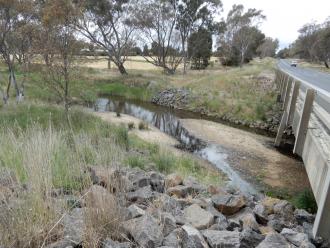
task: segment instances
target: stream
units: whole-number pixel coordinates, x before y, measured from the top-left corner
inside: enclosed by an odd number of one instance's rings
[[[155,105],[151,103],[125,99],[121,97],[112,96],[107,98],[99,98],[96,102],[95,107],[95,111],[106,112],[108,111],[126,114],[140,119],[149,124],[154,126],[163,132],[173,137],[179,141],[182,147],[200,158],[206,160],[225,173],[230,181],[229,180],[229,185],[240,190],[242,193],[255,195],[259,194],[255,187],[241,177],[230,165],[227,161],[229,151],[219,145],[210,144],[189,134],[185,128],[181,124],[180,119],[202,119],[199,114],[186,111],[172,109],[165,107]]]

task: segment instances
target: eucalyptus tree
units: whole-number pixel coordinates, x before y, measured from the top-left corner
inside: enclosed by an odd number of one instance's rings
[[[262,34],[258,27],[261,21],[266,18],[262,13],[262,11],[250,7],[246,12],[243,5],[233,5],[227,16],[226,21],[226,28],[223,36],[220,37],[219,43],[220,47],[221,55],[227,61],[226,63],[242,65],[245,61],[248,54],[253,54],[257,48],[260,42],[265,38]]]
[[[184,73],[186,72],[187,56],[187,52],[186,50],[188,39],[192,32],[196,32],[201,29],[206,29],[210,31],[214,30],[215,24],[215,16],[219,17],[222,10],[222,4],[221,0],[182,0],[178,1],[178,5],[177,9],[178,13],[177,18],[178,16],[176,27],[180,33],[182,52],[184,57],[183,61],[184,69]]]
[[[29,35],[27,31],[30,27],[31,21],[33,17],[33,7],[34,3],[33,0],[27,0],[23,1],[17,0],[0,0],[0,53],[5,64],[6,64],[9,73],[8,82],[5,86],[5,89],[1,88],[2,97],[5,104],[9,101],[10,89],[13,84],[15,90],[17,102],[22,101],[24,94],[24,82],[19,83],[16,78],[15,67],[15,62],[18,58],[20,63],[27,62],[27,55],[31,46],[31,39],[27,38]]]
[[[39,44],[41,50],[45,54],[47,54],[47,61],[44,68],[43,75],[44,86],[48,87],[51,91],[64,106],[66,116],[69,124],[69,109],[72,103],[71,91],[72,85],[76,79],[77,71],[75,65],[77,54],[81,51],[80,42],[76,39],[74,25],[78,13],[74,0],[46,0],[42,8],[40,19],[43,27],[41,28],[40,33],[42,35],[44,30],[45,37],[43,39],[43,44]]]
[[[178,1],[174,0],[173,1],[167,0],[142,0],[137,7],[135,22],[139,30],[139,34],[138,36],[139,42],[145,45],[151,46],[151,49],[146,53],[142,53],[146,61],[158,67],[163,68],[164,72],[168,74],[174,74],[182,61],[182,48],[180,40],[180,34],[176,27],[178,19]]]
[[[135,29],[132,20],[132,16],[134,16],[134,6],[133,1],[127,0],[100,0],[96,1],[92,0],[83,0],[80,6],[81,13],[76,24],[77,30],[86,38],[107,52],[108,60],[114,63],[117,67],[121,74],[127,74],[127,71],[124,65],[128,54],[134,44],[132,36]]]
[[[268,57],[275,57],[276,53],[277,50],[279,46],[279,42],[278,39],[274,39],[270,37],[267,37],[261,45],[257,48],[257,52],[258,54],[261,58]]]

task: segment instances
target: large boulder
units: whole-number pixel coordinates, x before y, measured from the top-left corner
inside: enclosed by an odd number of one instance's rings
[[[197,229],[205,229],[211,226],[214,222],[214,217],[210,212],[206,211],[196,204],[194,204],[184,209],[184,216],[187,222]]]
[[[143,216],[145,213],[146,212],[135,204],[133,204],[131,205],[127,208],[127,214],[128,219],[131,219]]]
[[[151,201],[156,198],[157,194],[156,194],[157,192],[152,191],[150,184],[149,186],[144,187],[137,190],[133,192],[128,192],[127,194],[127,198],[129,201],[143,204],[147,203]]]
[[[259,232],[259,225],[256,220],[252,210],[249,208],[247,207],[242,210],[234,215],[230,216],[229,219],[229,220],[233,220],[241,224],[244,230],[245,229],[249,228],[255,231]]]
[[[230,248],[240,248],[240,233],[238,232],[225,231],[205,230],[207,231],[203,231],[203,235],[206,239],[211,248],[225,247]]]
[[[294,210],[295,210],[294,206],[287,201],[283,200],[280,201],[274,205],[274,214],[278,215],[284,218],[289,221],[292,221],[294,218],[293,213],[294,215]]]
[[[185,225],[183,226],[182,227],[182,248],[192,248],[190,247],[199,248],[209,248],[208,244],[207,243],[204,239],[201,233],[195,228],[189,225]]]
[[[290,245],[285,238],[281,235],[277,233],[272,233],[274,234],[268,234],[265,238],[257,247],[258,248],[292,248],[295,246]]]
[[[309,223],[313,223],[315,218],[315,216],[314,215],[307,212],[306,210],[302,209],[296,209],[294,212],[294,216],[297,222],[301,225],[305,222]]]
[[[241,243],[240,248],[249,248],[256,247],[263,241],[264,237],[263,235],[249,228],[243,230],[240,235],[240,241]]]
[[[229,195],[216,195],[212,197],[212,201],[215,208],[222,213],[226,215],[232,215],[236,213],[246,205],[246,201],[244,196],[240,195],[231,195],[227,194]]]
[[[254,210],[253,211],[256,217],[257,222],[263,225],[267,224],[268,220],[268,211],[267,211],[265,206],[262,204],[257,204],[254,208]]]
[[[162,246],[161,245],[163,239],[163,235],[161,227],[160,228],[159,223],[155,218],[148,214],[145,214],[144,216],[127,221],[123,222],[122,226],[123,226],[124,230],[142,247],[151,248]]]
[[[172,187],[167,189],[167,194],[171,196],[175,196],[179,198],[184,198],[191,194],[193,194],[193,188],[189,186],[179,185],[178,186]]]
[[[275,198],[267,197],[265,197],[261,202],[261,203],[265,209],[264,213],[265,215],[269,215],[274,213],[274,207],[280,200]]]
[[[170,234],[165,237],[163,241],[163,245],[166,246],[177,248],[183,247],[182,246],[182,242],[183,230],[180,228],[176,228],[178,229],[173,230]]]
[[[304,233],[299,233],[291,229],[285,228],[284,228],[281,233],[281,235],[285,237],[288,241],[294,245],[299,247],[300,246],[304,243],[305,243],[309,242],[308,235]]]
[[[177,187],[175,186],[181,185],[183,184],[183,180],[182,177],[176,174],[171,174],[167,176],[166,175],[165,182],[166,188]]]
[[[162,212],[161,211],[158,218],[159,218],[161,223],[160,223],[162,230],[163,235],[166,236],[172,232],[172,231],[176,229],[176,220],[170,213]]]
[[[164,193],[165,189],[165,180],[163,175],[157,172],[153,172],[153,171],[147,174],[150,178],[150,183],[152,190],[160,193]]]
[[[84,209],[80,208],[74,208],[69,214],[65,215],[63,219],[64,233],[64,241],[62,242],[70,242],[72,246],[77,246],[81,244],[84,240],[85,222]]]

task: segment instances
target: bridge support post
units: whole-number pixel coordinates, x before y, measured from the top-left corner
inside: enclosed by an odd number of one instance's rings
[[[321,236],[319,237],[329,238],[330,236],[330,222],[329,224],[330,216],[330,172],[328,169],[327,172],[325,184],[323,188],[327,190],[323,193],[319,203],[318,204],[318,209],[314,223],[313,229],[313,233],[314,237]]]
[[[315,91],[312,89],[307,89],[306,94],[303,106],[301,117],[298,125],[295,143],[293,153],[302,156],[303,149],[307,131],[310,117],[313,106],[313,103],[315,95]]]
[[[296,105],[299,93],[300,83],[299,81],[294,81],[294,85],[292,94],[289,108],[288,112],[288,116],[286,125],[291,125],[293,120],[294,114],[296,107]]]
[[[291,90],[293,81],[292,80],[291,82],[289,77],[286,81],[286,87],[284,93],[284,99],[283,108],[284,110],[280,124],[275,141],[275,145],[276,147],[280,146],[283,134],[287,126],[288,116],[288,114],[287,109],[290,98]]]

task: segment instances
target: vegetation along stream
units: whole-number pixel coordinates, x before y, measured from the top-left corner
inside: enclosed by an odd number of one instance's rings
[[[103,112],[106,111],[121,113],[133,116],[140,119],[149,124],[154,126],[162,131],[178,140],[181,144],[181,148],[186,149],[203,159],[208,161],[226,174],[230,181],[230,185],[239,189],[244,193],[257,194],[261,188],[259,183],[257,183],[256,176],[235,165],[240,164],[247,164],[247,160],[251,164],[259,164],[261,159],[256,159],[257,155],[249,156],[244,152],[238,155],[236,147],[226,146],[226,139],[221,139],[216,142],[211,142],[206,133],[202,130],[198,130],[198,135],[190,132],[189,124],[198,121],[202,122],[201,116],[195,113],[167,108],[155,105],[150,103],[125,99],[120,97],[112,96],[98,99],[95,105],[95,110]],[[236,159],[233,162],[233,157],[240,157],[244,159],[244,163]],[[300,163],[290,158],[286,158],[293,164]],[[215,135],[218,131],[213,129],[211,136]],[[292,173],[297,174],[295,166]],[[306,181],[303,174],[302,182]],[[250,168],[245,169],[252,171],[254,170]],[[270,138],[264,138],[269,142]],[[244,149],[244,147],[238,147],[238,149]],[[266,178],[266,181],[270,182],[271,180]],[[281,161],[283,162],[283,155],[282,154]],[[260,168],[253,168],[258,171]],[[277,152],[272,150],[273,153]],[[304,184],[302,188],[306,186]]]

